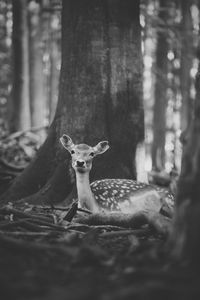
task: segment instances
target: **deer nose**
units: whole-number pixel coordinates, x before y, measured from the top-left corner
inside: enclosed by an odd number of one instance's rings
[[[84,161],[78,161],[76,162],[77,166],[78,167],[83,167],[84,165]]]

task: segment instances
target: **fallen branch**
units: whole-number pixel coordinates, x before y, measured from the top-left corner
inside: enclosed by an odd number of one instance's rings
[[[9,229],[13,228],[20,227],[27,230],[40,232],[45,229],[44,228],[48,230],[49,229],[55,229],[61,231],[65,231],[67,230],[62,227],[57,227],[51,226],[55,224],[51,224],[44,222],[37,222],[36,220],[28,219],[21,219],[23,220],[11,221],[7,222],[3,224],[0,224],[0,230],[5,229]],[[35,223],[36,221],[36,225]]]

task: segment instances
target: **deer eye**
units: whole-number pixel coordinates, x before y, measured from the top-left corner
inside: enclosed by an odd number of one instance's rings
[[[73,150],[71,150],[71,154],[74,154],[76,152]]]
[[[94,156],[94,152],[91,152],[90,155],[91,156],[93,157]]]

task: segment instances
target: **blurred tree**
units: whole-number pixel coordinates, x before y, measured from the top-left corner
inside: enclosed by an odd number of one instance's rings
[[[11,25],[10,25],[12,18],[12,12],[11,3],[12,2],[4,0],[0,1],[0,67],[0,80],[1,78],[0,85],[0,136],[1,134],[1,126],[4,121],[5,123],[5,119],[7,114],[7,106],[10,93],[11,71],[9,63],[11,58],[11,53],[10,49],[11,39],[10,32]],[[6,125],[8,125],[7,123],[6,121]]]
[[[43,52],[41,22],[41,4],[34,0],[30,0],[28,5],[29,19],[29,38],[30,72],[30,97],[31,119],[31,127],[40,127],[44,126],[45,114],[45,109],[44,90],[43,85],[44,87],[43,70]],[[42,130],[38,132],[42,135]]]
[[[45,89],[45,98],[46,106],[47,110],[46,111],[49,123],[51,124],[55,115],[58,97],[58,88],[60,71],[61,59],[61,19],[60,15],[61,7],[61,0],[52,1],[48,0],[42,0],[42,22],[43,40],[44,46],[43,53],[43,57],[44,77],[45,81],[44,85]]]
[[[27,0],[12,0],[13,10],[13,83],[12,100],[10,104],[10,127],[11,131],[16,131],[29,129],[31,127],[30,108],[29,80],[29,52],[28,35],[27,12]]]
[[[169,15],[168,14],[168,8],[166,5],[166,1],[160,0],[159,3],[160,4],[159,11],[159,24],[157,35],[156,63],[156,72],[155,95],[154,111],[153,124],[153,132],[152,155],[152,165],[153,169],[160,171],[165,169],[165,145],[166,123],[166,118],[167,96],[167,84],[168,64],[168,60],[167,56],[169,48],[168,41],[168,32],[166,29],[166,27]]]
[[[49,91],[49,106],[50,122],[52,122],[55,115],[56,108],[57,104],[58,94],[58,86],[60,70],[60,48],[59,50],[60,42],[59,44],[60,38],[60,31],[59,33],[60,27],[59,20],[57,15],[55,14],[51,14],[50,19],[51,36],[50,43],[50,70]]]
[[[83,1],[63,0],[62,17],[62,61],[58,103],[55,117],[46,140],[33,161],[15,181],[8,191],[2,196],[2,201],[14,201],[26,196],[26,201],[48,203],[58,202],[63,200],[72,190],[74,183],[70,165],[70,158],[60,145],[59,138],[64,133],[70,134],[75,143],[85,142],[94,145],[100,140],[108,138],[112,149],[99,159],[95,160],[93,170],[91,174],[91,180],[108,177],[119,178],[136,178],[134,156],[137,145],[144,137],[144,127],[142,97],[142,66],[141,43],[141,32],[139,20],[139,0],[122,0],[110,1],[89,0]]]
[[[191,87],[191,78],[190,71],[192,67],[193,59],[193,29],[191,11],[191,4],[194,2],[190,0],[188,1],[181,0],[182,13],[182,17],[181,32],[182,30],[181,39],[182,37],[181,44],[181,71],[180,75],[181,89],[182,100],[181,111],[181,130],[184,131],[189,124],[192,118],[192,109],[193,107],[190,95]]]

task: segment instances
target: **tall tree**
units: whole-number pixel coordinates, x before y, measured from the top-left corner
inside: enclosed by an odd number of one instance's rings
[[[29,2],[29,42],[30,64],[30,97],[31,119],[31,123],[32,127],[41,127],[44,125],[45,113],[45,107],[44,92],[43,88],[44,84],[43,75],[43,56],[42,41],[41,18],[40,14],[41,10],[40,4],[33,0]]]
[[[142,97],[142,71],[141,36],[139,18],[139,1],[125,0],[104,0],[89,0],[83,1],[63,0],[62,15],[62,60],[59,90],[59,98],[56,113],[46,141],[39,151],[35,159],[15,182],[3,197],[2,201],[18,200],[25,196],[27,201],[49,203],[61,201],[71,193],[74,183],[73,174],[70,167],[70,157],[62,148],[59,142],[60,136],[64,133],[70,134],[75,143],[85,142],[94,145],[100,140],[105,139],[109,140],[112,149],[95,161],[91,179],[107,178],[136,178],[134,157],[137,145],[144,137],[144,127]]]
[[[25,130],[31,127],[30,113],[29,84],[29,55],[28,36],[27,13],[27,0],[12,0],[13,10],[13,85],[12,100],[10,104],[10,127],[11,131]]]
[[[166,26],[168,18],[168,9],[166,5],[166,1],[160,0],[159,15],[160,24],[157,35],[156,63],[156,72],[155,95],[154,111],[153,124],[153,132],[152,157],[152,164],[153,168],[157,170],[161,170],[165,168],[165,142],[166,120],[167,95],[167,81],[168,65],[168,61],[167,54],[169,49],[168,40],[168,31],[166,30]]]
[[[49,88],[49,118],[51,123],[53,119],[55,114],[57,104],[58,92],[58,86],[60,70],[59,66],[60,60],[60,44],[59,46],[60,35],[58,31],[58,18],[55,14],[51,14],[50,19],[49,17],[51,31],[50,48],[50,78],[49,83],[50,81]]]
[[[182,137],[183,149],[182,167],[178,187],[178,191],[176,199],[176,207],[174,219],[174,226],[169,239],[170,250],[172,250],[172,256],[178,261],[186,261],[189,265],[199,269],[200,263],[200,242],[199,238],[200,230],[200,200],[199,202],[200,186],[199,184],[200,180],[200,113],[199,115],[200,107],[200,45],[199,43],[197,52],[199,63],[196,79],[196,95],[193,112],[193,117],[184,133]],[[200,7],[200,1],[198,1],[199,9]]]
[[[182,14],[182,25],[181,27],[182,31],[181,38],[182,36],[181,51],[181,71],[180,75],[181,91],[182,98],[181,113],[181,130],[185,131],[190,122],[192,118],[192,100],[190,95],[191,85],[191,80],[190,71],[192,67],[193,59],[193,42],[192,33],[193,31],[191,11],[191,5],[193,1],[190,0],[188,1],[181,0]]]
[[[10,26],[6,25],[11,23],[8,22],[11,21],[11,10],[12,12],[11,4],[4,0],[0,1],[0,67],[1,65],[0,72],[1,83],[0,88],[0,122],[2,125],[2,121],[7,124],[8,126],[6,117],[7,109],[7,105],[10,94],[9,90],[9,86],[11,81],[11,69],[7,66],[10,66],[11,54],[11,48],[9,43],[11,38],[10,34],[11,24]]]

